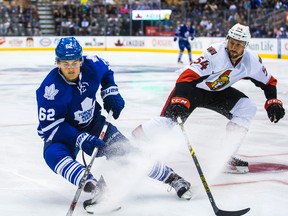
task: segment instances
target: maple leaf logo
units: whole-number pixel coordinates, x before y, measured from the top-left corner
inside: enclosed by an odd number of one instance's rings
[[[85,98],[85,99],[81,104],[82,110],[79,110],[74,113],[75,120],[79,122],[79,124],[83,124],[88,122],[92,119],[95,107],[95,100],[93,103],[93,100],[89,98]]]
[[[59,91],[59,90],[55,88],[55,84],[51,84],[50,86],[46,86],[45,89],[44,98],[46,98],[48,100],[55,100],[55,97]]]

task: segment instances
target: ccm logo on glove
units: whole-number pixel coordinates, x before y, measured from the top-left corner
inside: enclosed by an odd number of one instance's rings
[[[171,104],[180,104],[184,105],[188,110],[190,107],[190,101],[188,99],[181,97],[173,97],[171,100]]]
[[[275,98],[267,100],[264,106],[267,112],[268,118],[269,118],[271,122],[277,123],[280,119],[284,117],[285,113],[285,109],[283,107],[283,102],[278,99]]]
[[[273,104],[278,104],[282,106],[283,106],[283,104],[281,100],[277,99],[270,99],[266,101],[265,106],[266,111],[268,107]]]

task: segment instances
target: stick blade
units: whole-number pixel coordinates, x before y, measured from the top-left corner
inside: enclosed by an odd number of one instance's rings
[[[235,211],[228,211],[220,210],[220,209],[216,212],[214,213],[218,216],[240,216],[245,214],[250,211],[250,208],[246,208],[246,209]]]
[[[98,203],[92,203],[91,200],[86,200],[83,204],[83,206],[87,213],[91,214],[100,215],[108,214],[113,212],[118,211],[122,208],[121,207],[118,203],[110,202],[105,202],[105,201]]]

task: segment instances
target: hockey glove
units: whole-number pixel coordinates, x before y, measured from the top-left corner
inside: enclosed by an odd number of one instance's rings
[[[113,111],[113,115],[114,119],[117,119],[125,105],[125,103],[123,99],[118,90],[118,87],[116,86],[111,86],[101,91],[101,96],[103,100],[104,104],[104,108],[108,113],[111,109]]]
[[[90,156],[91,156],[95,147],[98,148],[100,148],[104,146],[105,144],[105,142],[101,140],[97,137],[89,134],[85,132],[81,134],[77,137],[76,143],[76,147],[80,148],[82,150],[87,154]]]
[[[264,106],[267,112],[268,118],[269,118],[271,122],[277,123],[280,119],[284,117],[285,113],[285,110],[282,105],[283,105],[282,101],[277,99],[270,99],[266,101],[265,106]]]
[[[182,121],[185,121],[187,117],[188,117],[190,113],[189,114],[190,103],[188,99],[180,97],[174,97],[171,99],[171,103],[167,109],[167,117],[170,117],[173,121],[177,122],[177,118],[180,117]]]
[[[194,39],[194,36],[191,36],[191,41],[195,40]]]
[[[177,41],[177,37],[174,37],[173,40],[175,43]]]

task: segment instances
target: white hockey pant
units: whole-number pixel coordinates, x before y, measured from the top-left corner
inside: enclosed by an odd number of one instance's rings
[[[233,116],[231,120],[227,123],[226,128],[226,141],[229,145],[230,146],[234,148],[233,153],[233,154],[237,152],[240,147],[241,144],[247,133],[250,126],[252,120],[256,114],[257,108],[255,103],[248,98],[241,98],[230,111]]]
[[[140,125],[135,129],[132,131],[133,136],[139,139],[150,140],[156,140],[165,134],[165,132],[168,133],[166,132],[170,130],[177,124],[170,119],[165,117],[162,117],[158,116],[160,117],[155,117],[145,122]]]

